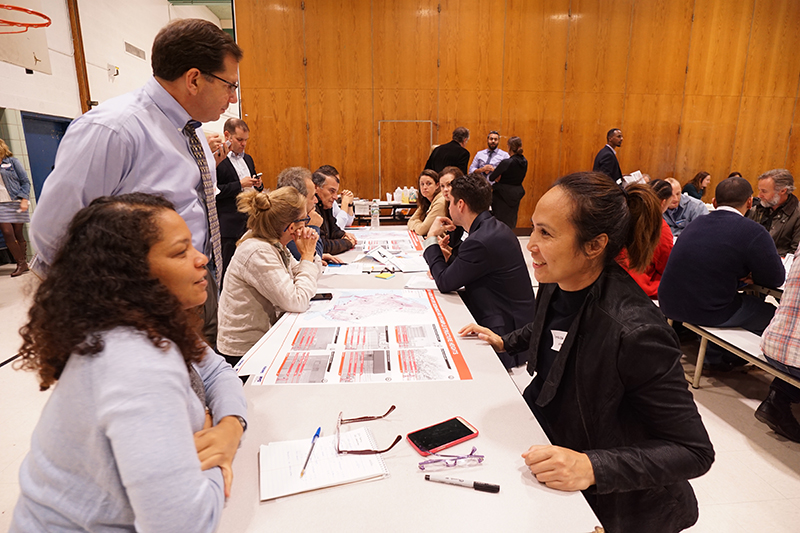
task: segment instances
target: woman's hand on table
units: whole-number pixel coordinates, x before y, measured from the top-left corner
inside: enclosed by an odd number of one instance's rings
[[[239,445],[243,431],[242,426],[238,419],[232,416],[226,416],[214,427],[206,427],[193,435],[202,470],[207,470],[214,467],[220,467],[223,475],[225,498],[229,497],[233,478],[232,469],[232,463]],[[210,425],[207,417],[206,426]]]
[[[504,352],[504,343],[501,337],[489,329],[472,323],[460,329],[458,333],[462,336],[477,335],[479,339],[484,341],[491,345],[496,352]]]
[[[595,484],[594,472],[591,462],[586,454],[558,446],[546,445],[533,445],[522,455],[526,464],[539,482],[546,484],[550,488],[565,491],[575,491],[584,490]]]

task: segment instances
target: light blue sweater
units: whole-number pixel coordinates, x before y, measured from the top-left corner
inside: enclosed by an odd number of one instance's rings
[[[21,494],[15,509],[10,532],[123,531],[203,532],[216,530],[224,504],[223,481],[219,467],[202,472],[192,435],[203,428],[205,410],[191,386],[185,362],[174,344],[166,351],[155,348],[142,332],[128,328],[118,328],[103,335],[106,348],[96,356],[71,356],[44,409],[32,437],[31,448],[20,469]],[[204,382],[208,402],[215,424],[226,415],[246,416],[246,405],[240,380],[223,358],[209,350],[197,370]]]

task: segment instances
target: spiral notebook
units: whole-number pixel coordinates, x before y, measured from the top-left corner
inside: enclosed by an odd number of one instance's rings
[[[300,474],[311,444],[311,439],[274,442],[259,447],[260,500],[263,501],[300,493],[359,481],[386,477],[389,473],[380,454],[360,455],[341,455],[337,453],[335,435],[318,438],[304,475],[301,479]],[[352,431],[341,433],[341,449],[376,449],[373,435],[366,426]]]

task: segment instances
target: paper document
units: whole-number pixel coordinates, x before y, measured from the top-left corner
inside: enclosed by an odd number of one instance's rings
[[[262,501],[343,484],[388,476],[389,472],[380,454],[360,455],[339,455],[336,450],[336,435],[318,438],[302,479],[300,474],[310,446],[310,439],[274,442],[267,445],[261,445],[259,453],[260,499]],[[372,434],[366,426],[355,430],[341,433],[341,448],[350,450],[377,449]]]
[[[404,288],[410,289],[438,290],[435,280],[429,278],[427,274],[415,274],[417,275],[410,276],[406,283]]]
[[[342,264],[329,263],[325,269],[323,275],[358,275],[362,274],[362,264],[358,263]]]

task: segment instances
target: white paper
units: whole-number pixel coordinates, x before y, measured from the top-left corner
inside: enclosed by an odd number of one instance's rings
[[[323,275],[361,275],[363,271],[362,264],[358,263],[353,263],[342,265],[338,265],[331,263],[326,266]]]
[[[299,440],[274,442],[267,445],[261,445],[259,453],[260,499],[262,501],[313,490],[369,479],[385,477],[389,474],[380,454],[360,455],[341,455],[337,453],[335,435],[318,438],[303,476],[299,477],[311,446],[311,438]],[[362,427],[355,430],[342,432],[340,445],[342,449],[375,449],[374,438],[367,427]]]
[[[405,288],[408,289],[438,290],[434,279],[429,278],[427,274],[415,274],[417,275],[410,276],[405,284]]]

